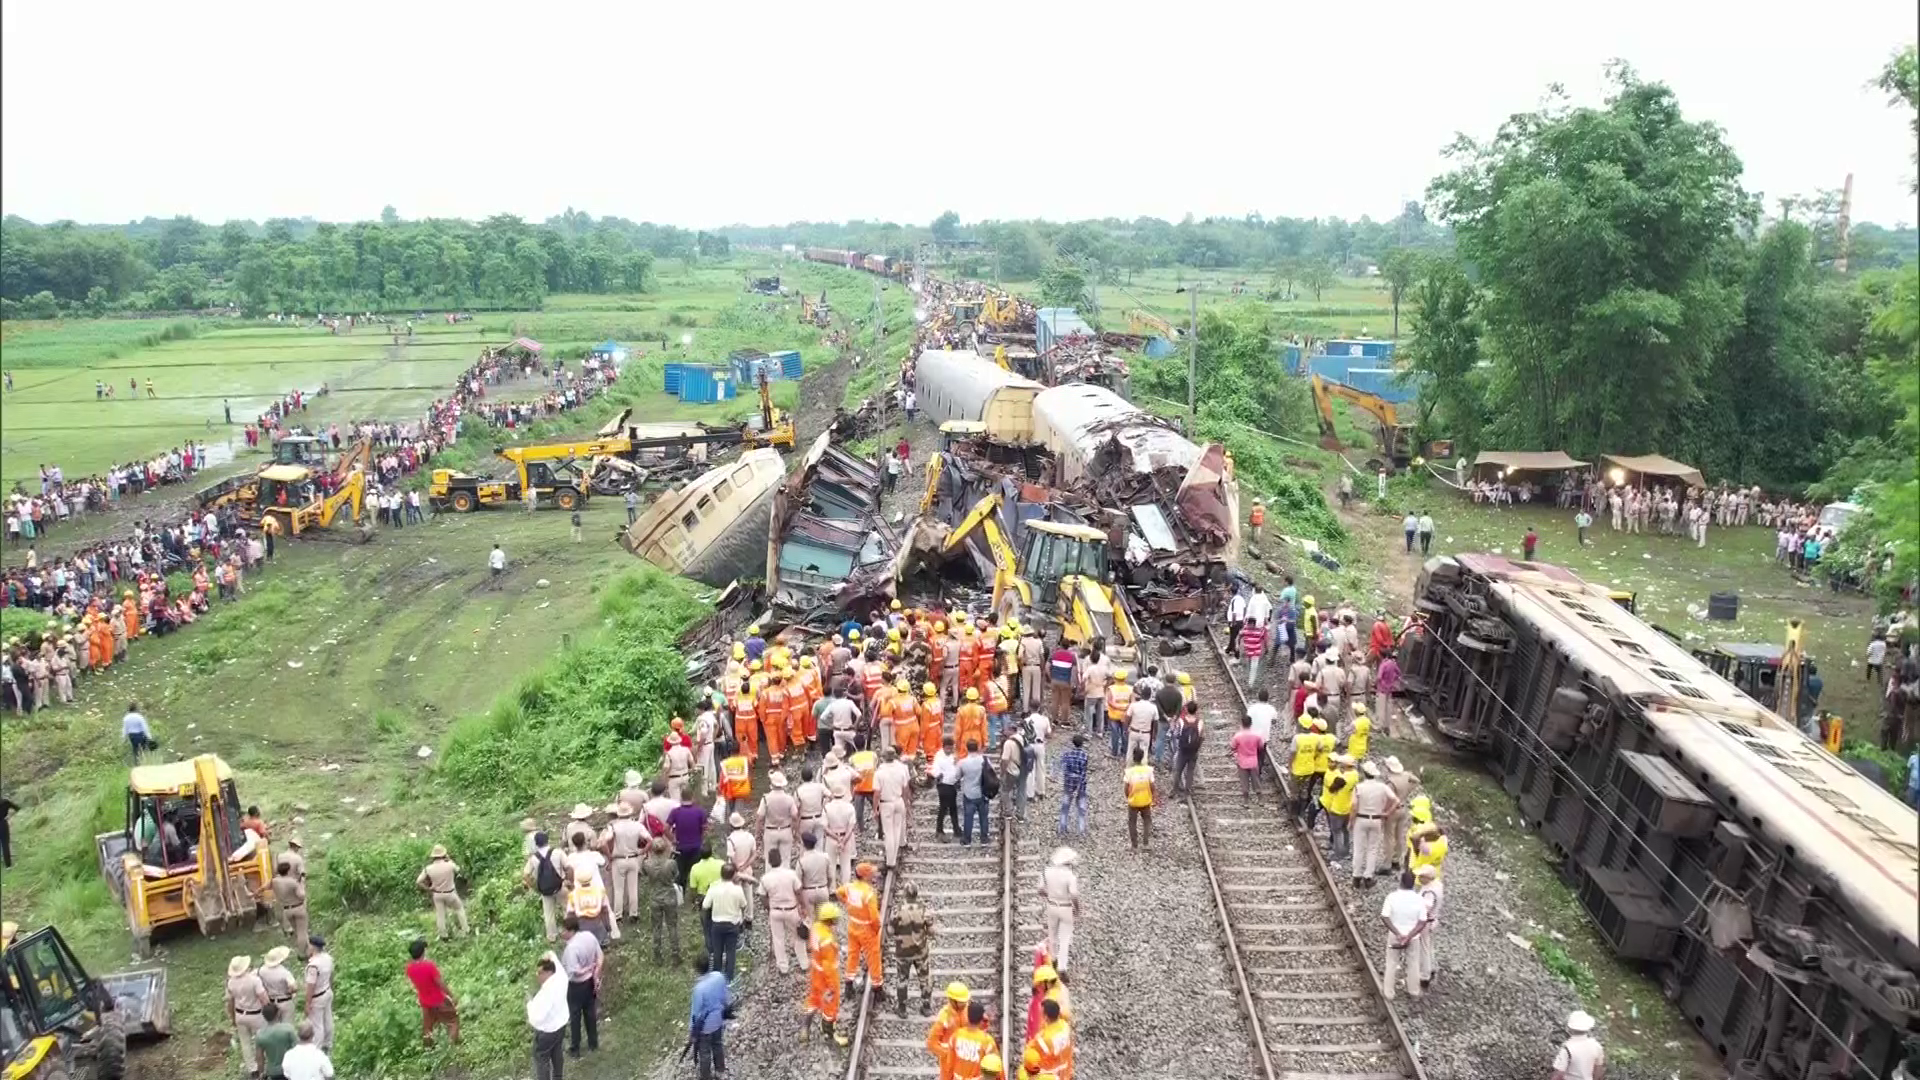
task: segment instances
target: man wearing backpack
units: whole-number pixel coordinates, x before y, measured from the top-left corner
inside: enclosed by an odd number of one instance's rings
[[[549,837],[543,830],[533,834],[533,848],[523,869],[523,883],[537,893],[540,899],[542,914],[547,940],[551,942],[558,939],[558,919],[563,901],[562,890],[567,869],[565,856],[549,846]]]
[[[1187,702],[1185,714],[1181,719],[1175,736],[1176,756],[1174,783],[1175,791],[1191,796],[1197,777],[1197,764],[1203,739],[1198,701]]]
[[[1001,768],[1002,819],[1012,818],[1024,823],[1027,797],[1026,778],[1031,759],[1026,739],[1023,735],[1023,725],[1010,725],[1003,741],[1000,758]]]

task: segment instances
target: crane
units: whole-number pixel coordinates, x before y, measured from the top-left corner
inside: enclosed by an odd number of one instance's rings
[[[1375,437],[1381,452],[1396,471],[1409,465],[1413,451],[1413,425],[1401,422],[1392,403],[1379,396],[1312,374],[1310,381],[1321,430],[1321,447],[1341,452],[1344,448],[1337,435],[1333,410],[1333,399],[1338,398],[1364,411],[1377,422]]]

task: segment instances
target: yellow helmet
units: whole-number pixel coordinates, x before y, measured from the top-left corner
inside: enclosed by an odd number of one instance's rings
[[[1050,964],[1044,964],[1035,969],[1032,979],[1036,983],[1058,980],[1057,970]]]
[[[757,623],[749,626],[747,633],[749,637],[753,637],[760,636],[762,629]]]
[[[1410,800],[1409,811],[1412,820],[1419,823],[1426,823],[1432,821],[1432,806],[1430,798],[1425,795],[1419,795]]]
[[[735,659],[743,659],[746,655],[746,651],[744,643],[740,642],[734,642],[732,648],[732,654]]]
[[[897,628],[890,628],[887,633],[887,637],[889,641],[897,641],[901,640],[901,631]]]
[[[857,641],[861,639],[861,632],[856,628],[848,631],[848,641]]]
[[[978,689],[975,687],[967,687],[965,694],[965,699],[971,702],[979,700],[980,696]]]
[[[899,599],[893,599],[890,604],[890,610],[897,611],[902,610],[902,605]]]
[[[1000,1056],[996,1053],[988,1053],[981,1060],[981,1067],[983,1075],[1004,1075],[1004,1064]]]
[[[1010,619],[1007,624],[1007,629],[1015,633],[1019,632],[1021,628],[1019,623],[1015,620]]]
[[[910,689],[910,685],[908,681],[904,676],[896,680],[894,684],[895,690],[902,693],[907,693]]]
[[[1126,669],[1118,669],[1113,674],[1113,679],[1118,682],[1125,682],[1128,677],[1128,673]]]
[[[1177,683],[1181,685],[1191,685],[1192,682],[1190,674],[1185,672],[1179,672],[1176,677]]]
[[[1042,1060],[1037,1047],[1029,1043],[1023,1053],[1023,1066],[1029,1073],[1037,1073],[1041,1068]]]
[[[974,636],[976,632],[975,628],[971,623],[962,621],[959,625],[962,635],[969,637]]]
[[[757,672],[761,671],[765,668],[763,662],[759,660],[753,660],[748,666],[750,671]]]
[[[935,633],[944,633],[947,628],[947,624],[941,620],[936,620],[933,625],[933,629]]]
[[[970,988],[962,982],[955,981],[948,984],[945,991],[947,999],[954,1002],[964,1004],[970,1002]]]
[[[835,903],[828,901],[822,903],[818,908],[816,918],[822,921],[829,921],[841,918],[843,914],[842,909]]]
[[[929,697],[936,696],[938,692],[937,686],[931,682],[923,683],[922,691],[923,695]]]
[[[1314,606],[1316,602],[1314,597],[1310,595],[1304,597],[1303,601],[1303,605],[1309,607]]]

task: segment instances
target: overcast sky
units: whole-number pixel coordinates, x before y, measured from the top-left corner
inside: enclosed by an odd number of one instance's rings
[[[1458,131],[1483,138],[1558,81],[1580,102],[1599,101],[1603,63],[1618,56],[1673,86],[1689,117],[1719,122],[1746,166],[1746,186],[1772,198],[1855,181],[1855,220],[1915,221],[1909,121],[1869,84],[1889,55],[1916,33],[1912,0],[1827,0],[1809,7],[1673,0],[1577,5],[1506,2],[1319,4],[1261,2],[938,4],[842,2],[497,3],[151,4],[10,0],[0,8],[0,209],[36,220],[121,221],[141,217],[369,219],[390,203],[406,218],[513,213],[537,220],[567,208],[691,226],[862,218],[924,223],[949,207],[969,222],[990,218],[1221,215],[1389,217],[1445,166],[1440,152]]]

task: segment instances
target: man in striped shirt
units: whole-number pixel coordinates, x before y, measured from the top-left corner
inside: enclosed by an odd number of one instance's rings
[[[1087,836],[1088,828],[1089,796],[1087,786],[1089,759],[1085,748],[1085,734],[1076,733],[1072,738],[1071,745],[1060,757],[1059,768],[1062,778],[1061,798],[1057,833],[1063,836],[1067,833],[1070,813],[1077,809],[1078,821],[1077,834]]]

